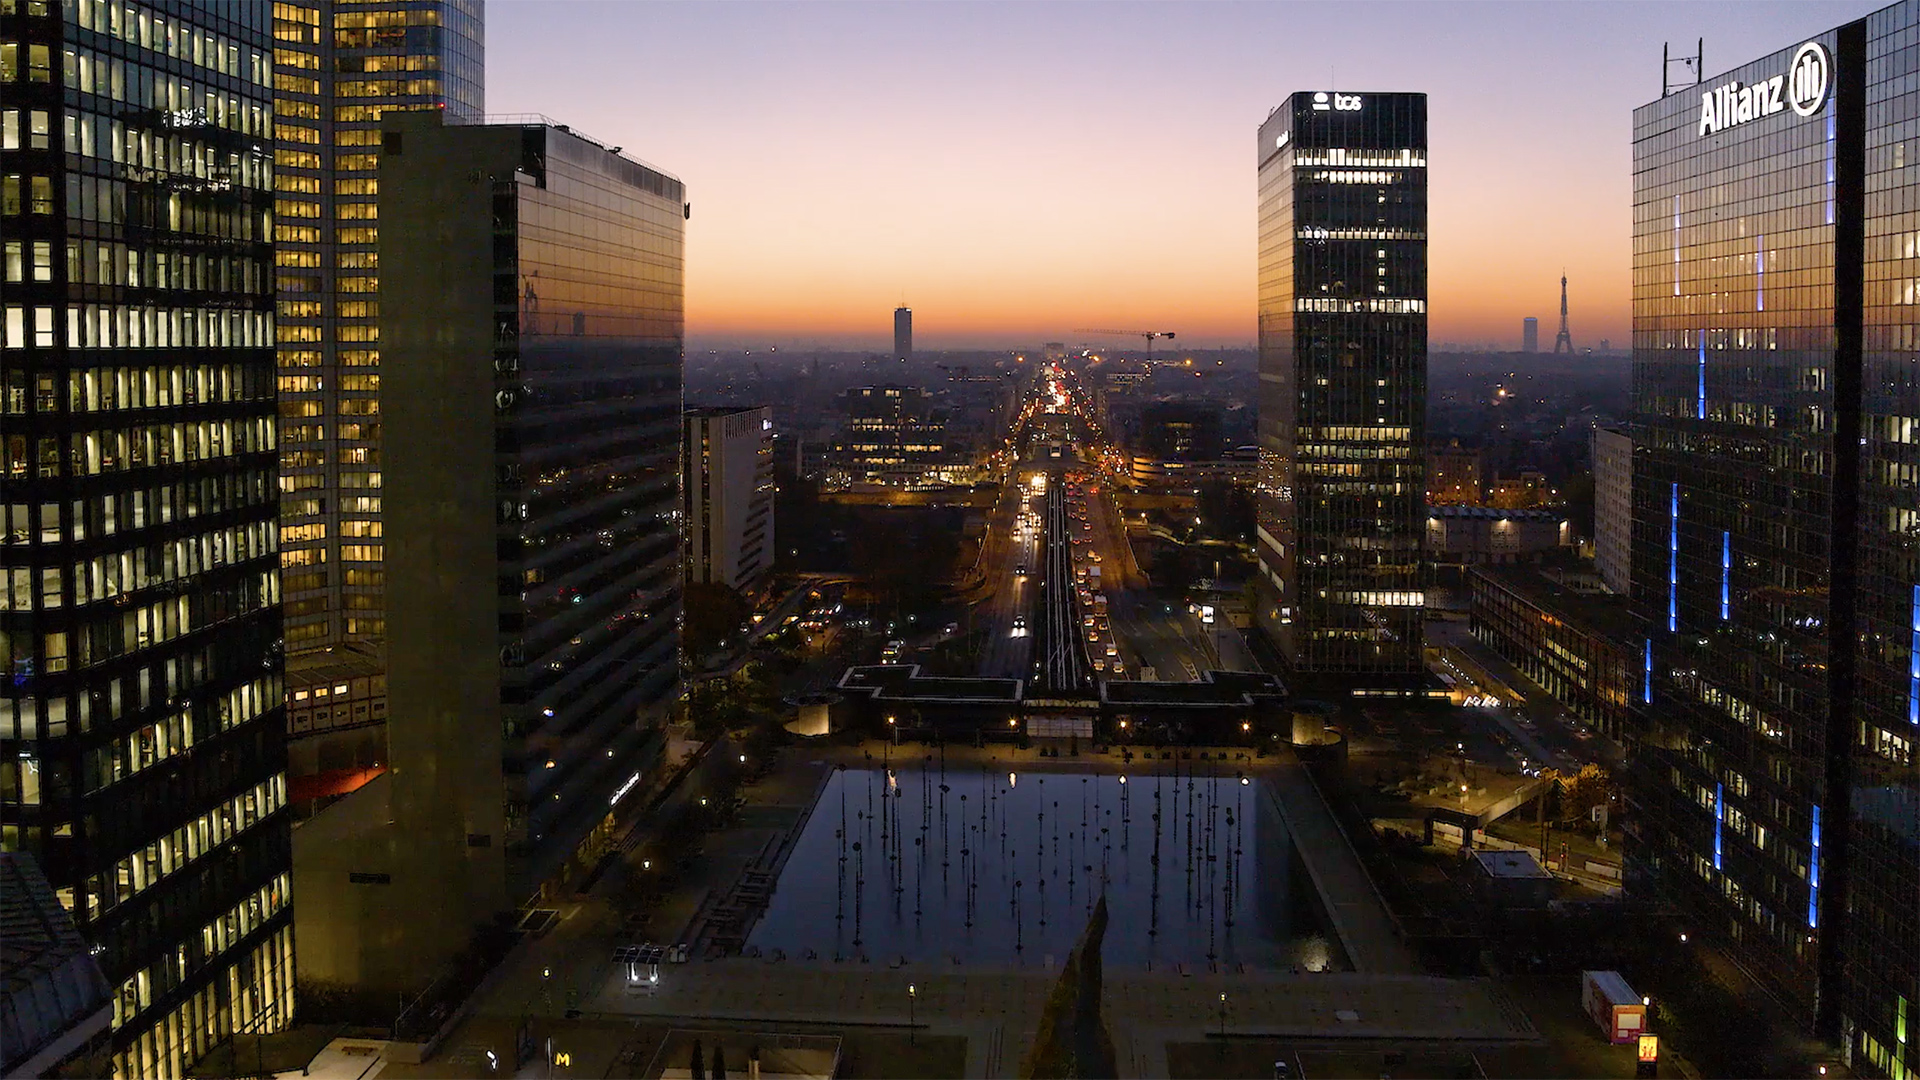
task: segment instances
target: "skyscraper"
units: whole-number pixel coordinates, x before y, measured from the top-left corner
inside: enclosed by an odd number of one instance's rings
[[[1634,112],[1633,604],[1644,630],[1644,669],[1632,749],[1629,885],[1672,901],[1837,1043],[1857,1073],[1901,1077],[1920,1072],[1920,1041],[1911,1034],[1920,969],[1920,783],[1914,750],[1920,729],[1920,368],[1916,368],[1914,168],[1920,4],[1900,3],[1643,106]]]
[[[435,109],[462,123],[477,120],[484,108],[482,0],[284,0],[273,5],[275,81],[275,243],[282,470],[281,550],[288,649],[297,654],[343,643],[374,645],[384,636],[378,233],[378,142],[381,116],[395,111]]]
[[[1521,352],[1529,354],[1538,353],[1538,317],[1524,317],[1523,322],[1523,338]]]
[[[1630,591],[1630,559],[1633,508],[1632,493],[1633,442],[1625,432],[1609,428],[1595,427],[1591,435],[1590,456],[1594,487],[1595,526],[1594,547],[1598,572],[1610,590],[1623,595]]]
[[[417,988],[482,925],[531,898],[571,887],[605,850],[624,800],[643,798],[662,758],[664,714],[677,691],[682,558],[679,533],[685,197],[682,182],[549,121],[477,126],[443,124],[440,114],[408,112],[383,119],[380,145],[385,381],[389,617],[388,690],[397,723],[389,726],[390,772],[349,798],[388,800],[379,813],[326,813],[301,829],[301,882],[315,881],[314,904],[301,915],[303,963],[311,918],[350,920],[350,927],[311,925],[331,943],[313,974],[388,990]],[[318,829],[335,836],[307,861],[308,835]],[[366,899],[367,878],[377,879],[378,901]]]
[[[911,360],[913,351],[912,332],[912,310],[903,305],[894,310],[894,358],[903,364]]]
[[[293,978],[280,647],[272,281],[271,7],[266,3],[79,3],[0,7],[0,103],[5,103],[0,230],[5,246],[3,463],[5,527],[0,574],[0,844],[33,854],[84,936],[97,947],[114,996],[113,1068],[121,1076],[176,1077],[231,1032],[272,1032],[291,1019]]]
[[[721,583],[747,593],[758,589],[772,570],[775,555],[773,509],[774,483],[772,410],[769,406],[688,408],[685,415],[682,488],[685,498],[686,575],[690,583]]]
[[[1426,99],[1423,94],[1298,92],[1267,118],[1258,135],[1260,442],[1258,493],[1259,623],[1295,670],[1359,676],[1404,675],[1420,672],[1426,371]]]

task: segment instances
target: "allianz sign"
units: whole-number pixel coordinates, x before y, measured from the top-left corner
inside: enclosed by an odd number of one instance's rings
[[[1824,105],[1831,85],[1832,63],[1827,50],[1818,42],[1808,42],[1798,49],[1786,73],[1746,87],[1735,80],[1702,93],[1698,135],[1713,134],[1734,126],[1791,109],[1801,117],[1813,116]]]

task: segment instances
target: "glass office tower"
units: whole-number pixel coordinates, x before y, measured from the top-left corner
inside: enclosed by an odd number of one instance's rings
[[[1637,109],[1634,118],[1634,365],[1632,590],[1644,657],[1631,761],[1629,883],[1677,903],[1869,1075],[1909,1077],[1920,1064],[1910,1032],[1920,976],[1920,780],[1913,751],[1920,723],[1920,397],[1914,300],[1920,222],[1911,172],[1920,102],[1916,102],[1915,4],[1899,4]]]
[[[378,151],[380,118],[392,111],[437,110],[460,122],[478,121],[483,107],[483,0],[282,0],[273,4],[276,276],[282,475],[281,536],[287,643],[295,653],[346,643],[374,646],[384,634],[378,251]]]
[[[1420,673],[1426,374],[1426,99],[1424,94],[1299,92],[1271,114],[1259,129],[1259,338],[1260,392],[1257,550],[1260,566],[1257,619],[1294,670],[1369,678]]]
[[[364,987],[417,988],[486,921],[570,884],[606,850],[618,812],[645,797],[662,757],[665,714],[677,693],[681,585],[680,496],[685,205],[682,182],[555,124],[445,125],[437,114],[406,113],[383,120],[380,164],[386,379],[389,597],[388,686],[393,711],[408,721],[389,727],[390,775],[364,792],[389,799],[386,813],[365,818],[391,827],[341,839],[354,860],[317,885],[333,916],[365,920],[325,962]],[[303,944],[315,910],[301,914]],[[323,816],[302,830],[334,827]]]
[[[291,1019],[293,978],[275,523],[277,501],[272,292],[271,17],[268,2],[173,3],[0,1],[0,232],[5,254],[1,481],[5,519],[0,572],[0,842],[37,858],[115,987],[111,1068],[120,1076],[175,1077],[230,1033],[275,1031]]]

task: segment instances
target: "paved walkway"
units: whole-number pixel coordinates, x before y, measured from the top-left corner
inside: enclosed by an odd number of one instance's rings
[[[1266,772],[1264,790],[1272,798],[1327,910],[1329,919],[1356,971],[1389,974],[1411,974],[1419,969],[1413,954],[1400,939],[1380,895],[1302,765],[1290,756]]]
[[[897,968],[732,959],[664,967],[656,990],[630,992],[623,973],[614,973],[586,1006],[589,1019],[648,1019],[880,1026],[904,1026],[909,1021],[908,986],[913,986],[912,1018],[922,1031],[970,1036],[968,1077],[1009,1076],[1027,1051],[1054,975],[1040,970],[944,970],[924,964]],[[1227,995],[1224,1031],[1236,1036],[1461,1040],[1480,1042],[1531,1042],[1539,1037],[1528,1017],[1488,980],[1353,972],[1312,975],[1269,973],[1182,976],[1169,973],[1107,973],[1103,1006],[1120,1055],[1122,1076],[1166,1076],[1165,1041],[1221,1030],[1221,994]]]

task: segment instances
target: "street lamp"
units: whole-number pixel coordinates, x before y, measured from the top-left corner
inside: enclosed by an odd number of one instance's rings
[[[1224,1041],[1228,998],[1227,994],[1223,992],[1219,995],[1220,1015],[1220,1036]],[[1222,1045],[1223,1055],[1225,1045],[1223,1040]]]
[[[909,1035],[910,1043],[915,1042],[916,1036],[915,1006],[917,994],[916,986],[910,983],[908,987],[909,1003]]]

